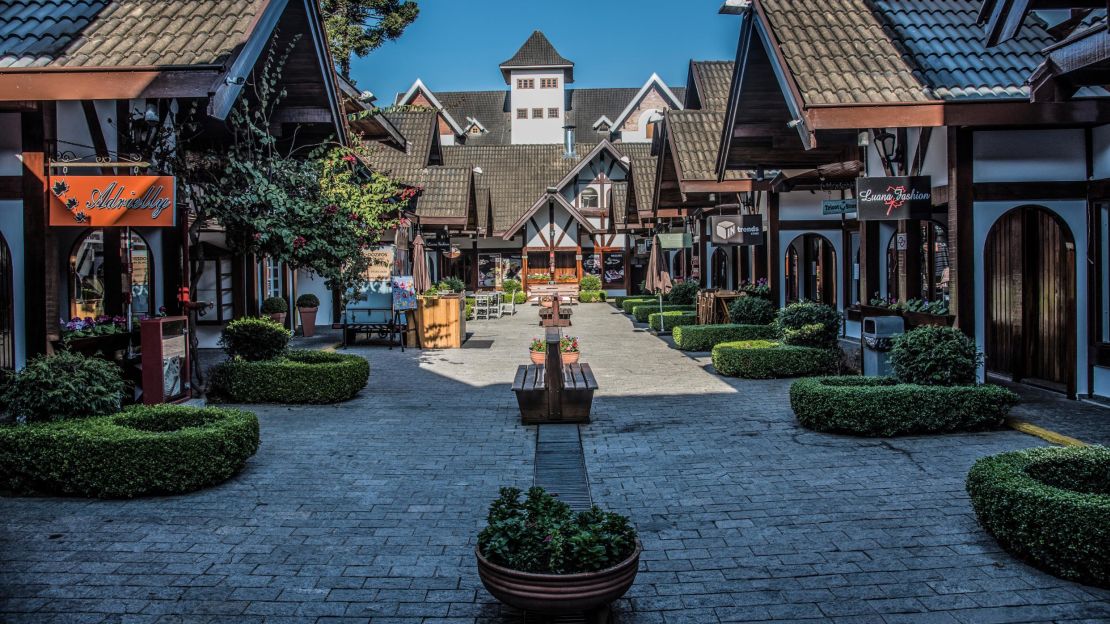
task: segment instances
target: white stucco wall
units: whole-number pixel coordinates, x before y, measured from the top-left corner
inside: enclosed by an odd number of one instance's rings
[[[331,292],[327,287],[324,279],[317,275],[313,275],[303,269],[297,271],[296,280],[296,291],[293,297],[294,304],[298,296],[305,294],[315,294],[320,302],[316,319],[316,326],[330,325],[333,312],[333,300]],[[291,307],[291,311],[296,315],[296,323],[300,325],[300,319],[296,312],[295,307]]]
[[[21,153],[22,149],[21,140],[21,117],[19,113],[2,113],[0,117],[0,176],[17,176],[22,174]]]
[[[510,109],[512,144],[539,144],[562,143],[564,139],[565,111],[565,72],[561,70],[520,69],[512,71],[510,75]],[[542,78],[554,78],[558,80],[558,87],[553,89],[544,89],[540,87]],[[517,89],[517,80],[522,78],[534,80],[534,89]],[[532,118],[532,108],[542,108],[545,116],[541,119]],[[528,110],[528,119],[517,119],[517,111],[520,107]],[[559,116],[554,119],[547,116],[549,108],[559,108]]]
[[[555,221],[554,226],[554,240],[550,240],[549,214],[546,208],[542,208],[534,215],[533,219],[540,229],[538,232],[530,223],[525,224],[527,247],[545,247],[552,245],[559,247],[576,247],[578,223],[571,216],[567,210],[557,203],[554,212]],[[549,239],[546,245],[540,235],[541,231],[544,238]],[[564,233],[564,228],[569,221],[570,225],[566,228]]]
[[[812,192],[808,191],[793,191],[780,194],[779,199],[779,217],[780,221],[797,220],[824,220],[839,223],[841,219],[840,215],[822,215],[822,200],[841,200],[841,191],[835,191]],[[855,218],[855,213],[848,213],[845,218]],[[851,197],[853,193],[849,192],[846,196]]]

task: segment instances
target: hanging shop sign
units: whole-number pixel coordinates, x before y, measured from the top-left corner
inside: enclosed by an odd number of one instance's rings
[[[900,177],[870,177],[857,179],[856,199],[858,208],[858,218],[863,221],[918,219],[927,219],[931,217],[932,208],[931,183],[931,176],[902,176]]]
[[[734,215],[710,217],[709,224],[712,243],[717,246],[728,245],[754,246],[763,244],[763,232],[762,215],[757,214],[749,215]]]
[[[837,200],[822,200],[822,215],[835,215],[853,213],[857,212],[857,204],[855,199],[841,199]]]
[[[692,237],[690,233],[664,233],[657,235],[661,249],[669,249],[674,250],[692,247]]]
[[[175,225],[175,185],[173,176],[63,176],[50,177],[50,194],[49,225],[54,226],[87,226],[94,227],[117,226],[146,227],[171,227]]]

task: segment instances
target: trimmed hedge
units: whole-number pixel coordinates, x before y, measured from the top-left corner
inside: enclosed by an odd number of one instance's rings
[[[749,379],[764,379],[824,374],[836,369],[838,359],[836,351],[811,347],[791,346],[768,340],[752,340],[720,343],[713,347],[711,357],[714,368],[719,374]]]
[[[581,291],[578,298],[580,303],[589,303],[604,302],[606,299],[606,293],[603,291]]]
[[[755,325],[768,325],[776,319],[777,308],[769,299],[747,295],[735,299],[729,307],[729,316],[731,321],[736,324]]]
[[[794,382],[790,390],[791,405],[800,423],[807,428],[818,431],[870,436],[888,436],[984,429],[999,426],[1009,411],[1018,401],[1017,395],[1006,389],[992,385],[946,386],[929,386],[899,383],[891,378],[845,376],[801,380]]]
[[[671,331],[674,327],[696,325],[697,317],[696,312],[686,311],[669,311],[661,313],[657,312],[648,315],[648,321],[649,327],[655,331],[664,332]]]
[[[323,351],[293,350],[281,358],[257,362],[230,360],[220,364],[213,370],[212,379],[216,393],[231,401],[242,403],[271,403],[314,404],[339,402],[352,398],[366,385],[369,375],[369,362],[360,356]]]
[[[132,407],[122,413],[85,419],[0,427],[0,483],[5,490],[20,494],[53,494],[108,498],[128,498],[145,495],[185,493],[221,482],[236,474],[257,450],[259,443],[259,424],[255,414],[233,409],[157,405]]]
[[[119,410],[125,387],[120,368],[113,362],[64,351],[48,356],[38,356],[30,360],[22,370],[10,375],[5,374],[6,383],[0,390],[0,414],[7,412],[20,421],[37,422],[96,416],[113,413]]]
[[[658,305],[658,297],[629,297],[621,300],[618,304],[626,314],[632,314],[635,307],[639,305],[645,305],[653,302]]]
[[[667,304],[663,305],[661,310],[657,302],[654,303],[640,304],[632,308],[632,314],[637,322],[646,323],[650,314],[659,312],[678,311],[695,311],[697,306],[687,305],[671,305]]]
[[[770,340],[776,337],[775,329],[769,325],[713,324],[715,325],[691,325],[676,327],[672,333],[677,347],[682,350],[689,351],[709,351],[718,344],[725,342],[729,342],[753,340]]]
[[[1044,447],[1004,453],[982,458],[975,463],[968,474],[966,487],[980,524],[1005,548],[1017,556],[1050,573],[1073,581],[1110,588],[1110,450],[1105,447]]]
[[[281,356],[286,350],[291,334],[284,326],[267,317],[253,318],[248,317],[233,320],[222,330],[219,344],[230,357],[254,361],[268,360]]]

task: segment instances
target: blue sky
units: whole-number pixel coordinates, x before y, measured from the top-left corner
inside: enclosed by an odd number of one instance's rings
[[[735,53],[740,18],[716,13],[723,0],[419,0],[420,16],[397,41],[386,44],[365,58],[353,61],[352,75],[359,87],[376,93],[379,107],[391,104],[395,93],[405,91],[418,76],[435,91],[497,89],[507,88],[497,66],[510,57],[536,28],[543,31],[562,55],[575,63],[575,87],[639,87],[655,71],[670,85],[685,86],[689,60],[731,60]]]

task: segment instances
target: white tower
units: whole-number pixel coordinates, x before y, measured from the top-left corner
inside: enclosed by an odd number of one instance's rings
[[[512,144],[557,144],[563,142],[566,119],[566,84],[573,81],[573,63],[560,55],[542,32],[536,30],[513,57],[501,64],[500,68],[507,83],[510,87],[510,108]]]

